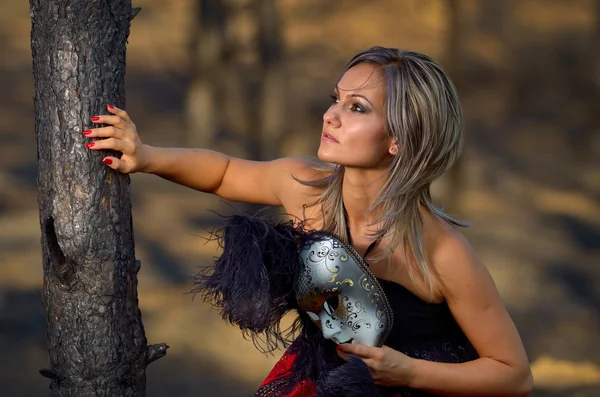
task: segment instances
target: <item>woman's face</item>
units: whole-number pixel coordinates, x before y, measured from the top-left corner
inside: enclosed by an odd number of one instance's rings
[[[323,127],[318,155],[321,160],[348,167],[365,168],[372,168],[387,165],[391,157],[389,151],[393,141],[387,134],[385,130],[384,114],[385,98],[385,82],[376,66],[368,63],[361,63],[350,68],[342,77],[335,88],[332,98],[332,104],[323,117]]]

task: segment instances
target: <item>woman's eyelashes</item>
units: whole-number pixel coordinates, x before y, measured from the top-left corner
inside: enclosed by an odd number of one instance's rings
[[[351,110],[355,112],[361,113],[365,113],[365,108],[361,105],[357,103],[353,103],[350,107]]]
[[[366,110],[364,106],[357,102],[354,102],[349,104],[349,110],[359,113],[366,113]],[[331,94],[330,97],[332,105],[339,103],[340,100],[338,96],[334,94]]]

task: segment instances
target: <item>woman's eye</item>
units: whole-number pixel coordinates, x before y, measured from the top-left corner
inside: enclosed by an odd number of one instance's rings
[[[331,94],[333,95],[330,95],[330,99],[332,104],[338,103],[339,99],[336,95]]]
[[[350,110],[361,113],[364,113],[365,111],[365,109],[359,104],[356,103],[351,105]]]

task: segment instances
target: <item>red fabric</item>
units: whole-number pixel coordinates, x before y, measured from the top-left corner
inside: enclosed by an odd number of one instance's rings
[[[261,387],[267,384],[280,377],[288,375],[291,371],[292,365],[295,358],[296,354],[285,352],[281,359],[275,365],[261,385]]]
[[[289,375],[292,370],[293,363],[296,357],[294,353],[285,352],[281,359],[276,364],[267,377],[262,383],[261,387],[265,386],[277,379]],[[303,380],[297,384],[291,392],[281,397],[314,397],[316,392],[316,386],[311,381]]]
[[[261,388],[267,385],[278,378],[288,376],[292,370],[293,363],[296,357],[294,353],[285,352],[281,359],[276,364],[267,377],[261,384]],[[314,397],[316,393],[316,386],[311,382],[307,380],[304,380],[297,384],[291,392],[280,397]],[[402,397],[402,393],[397,393],[391,397]]]

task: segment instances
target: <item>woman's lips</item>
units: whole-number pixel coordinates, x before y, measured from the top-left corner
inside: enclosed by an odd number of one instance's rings
[[[332,135],[327,132],[324,132],[322,135],[322,141],[330,143],[339,143]]]

